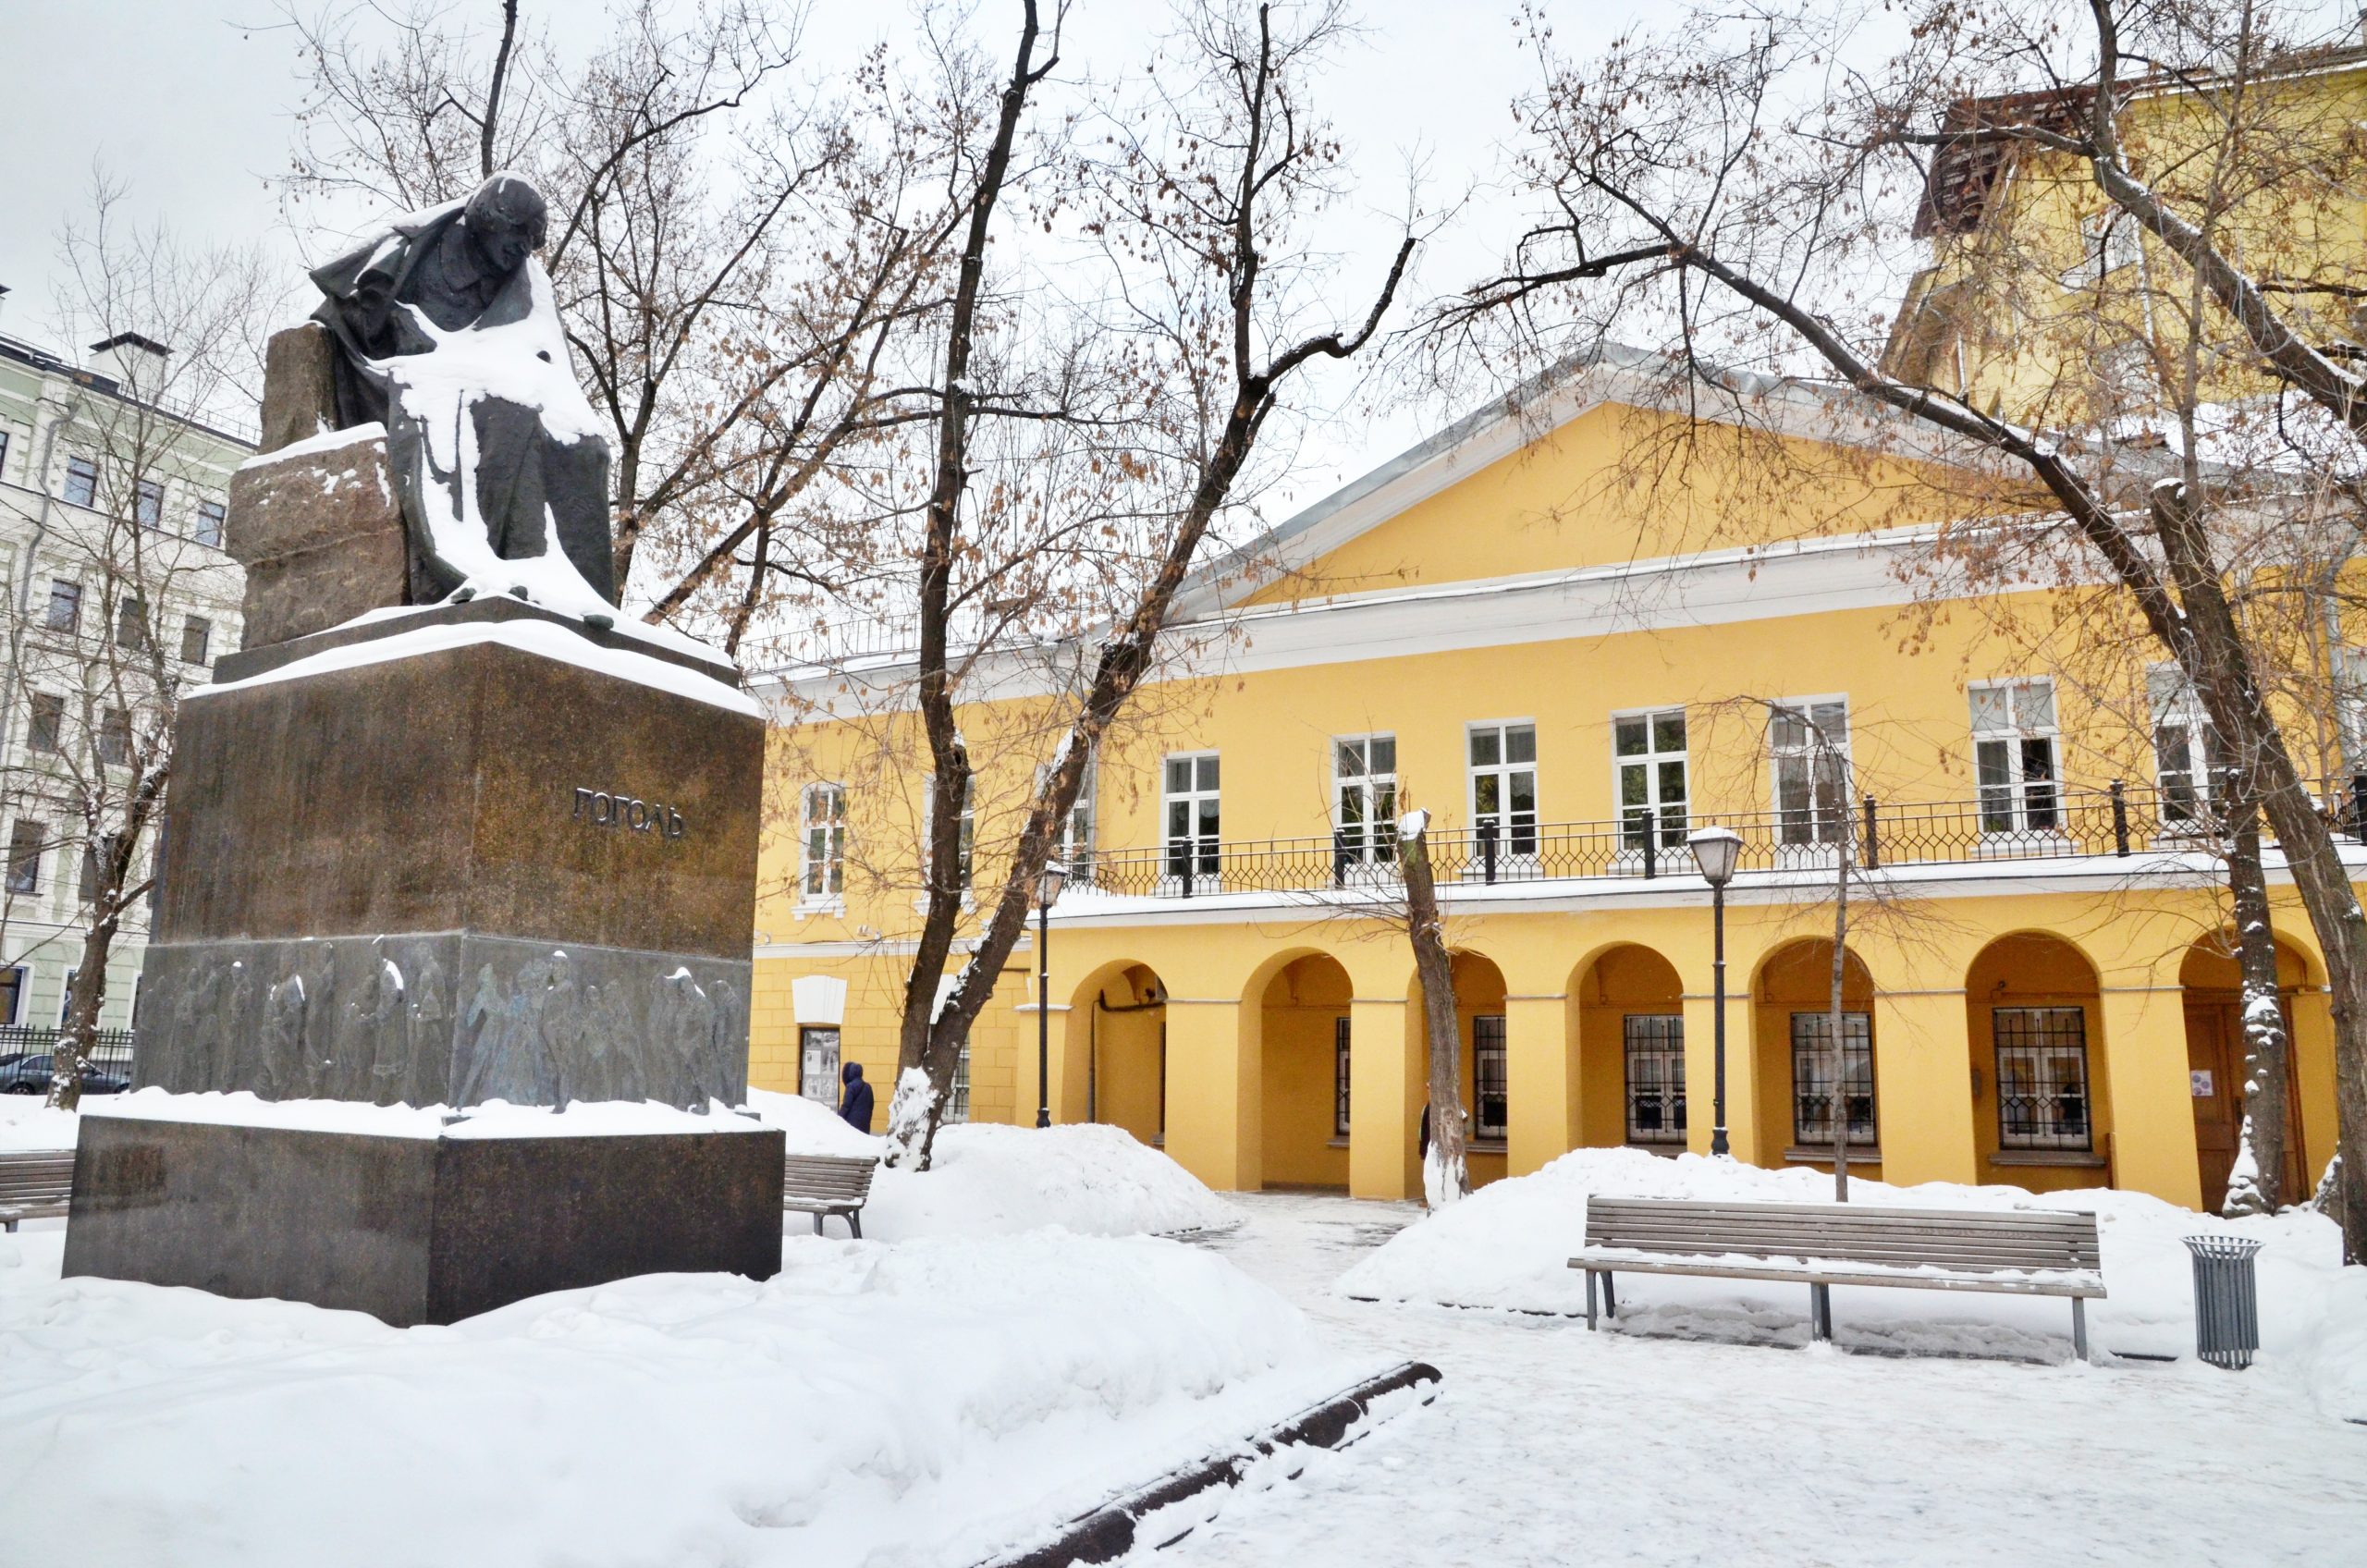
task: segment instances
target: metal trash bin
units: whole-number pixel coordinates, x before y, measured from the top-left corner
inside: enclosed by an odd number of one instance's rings
[[[2263,1243],[2223,1236],[2189,1236],[2183,1239],[2192,1256],[2198,1357],[2226,1369],[2248,1368],[2259,1345],[2255,1257]]]

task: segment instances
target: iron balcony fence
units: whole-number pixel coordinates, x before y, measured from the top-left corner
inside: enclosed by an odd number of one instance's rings
[[[2209,794],[2116,782],[2106,789],[2079,790],[2028,783],[1964,802],[1884,802],[1869,794],[1847,802],[1836,797],[1713,820],[1742,837],[1739,871],[1771,873],[1830,870],[1844,841],[1868,868],[2139,855],[2214,849],[2226,827]],[[1326,836],[1260,840],[1174,839],[1155,848],[1095,851],[1070,867],[1071,884],[1116,896],[1187,898],[1234,893],[1381,890],[1399,883],[1398,845],[1393,823],[1349,826]],[[1666,807],[1603,821],[1546,825],[1514,815],[1428,834],[1432,874],[1441,888],[1584,878],[1681,876],[1696,874],[1685,837],[1696,823]],[[2342,787],[2320,787],[2321,808],[2343,834],[2367,844],[2367,774]]]

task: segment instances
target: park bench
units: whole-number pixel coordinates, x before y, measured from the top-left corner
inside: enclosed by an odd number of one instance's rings
[[[1831,1286],[1837,1284],[2070,1297],[2076,1354],[2089,1356],[2083,1301],[2103,1296],[2097,1223],[2092,1213],[2043,1210],[1955,1210],[1588,1197],[1585,1249],[1567,1265],[1586,1271],[1588,1328],[1596,1328],[1596,1277],[1600,1275],[1605,1312],[1616,1318],[1613,1274],[1632,1272],[1800,1282],[1810,1286],[1810,1333],[1820,1341],[1832,1339]]]
[[[0,1230],[16,1232],[22,1219],[67,1215],[70,1200],[75,1154],[69,1150],[0,1153]]]
[[[861,1239],[860,1212],[865,1202],[878,1159],[873,1157],[860,1157],[789,1154],[784,1163],[783,1210],[812,1214],[816,1234],[823,1234],[825,1218],[833,1214],[846,1219],[854,1238]]]

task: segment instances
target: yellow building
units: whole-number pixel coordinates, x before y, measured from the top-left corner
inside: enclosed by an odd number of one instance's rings
[[[1166,672],[1105,747],[1067,849],[1077,873],[1049,919],[1051,1114],[1122,1125],[1219,1188],[1311,1185],[1388,1198],[1416,1194],[1423,1072],[1411,954],[1394,914],[1394,817],[1426,806],[1457,971],[1475,1180],[1527,1172],[1576,1146],[1710,1147],[1716,1046],[1711,899],[1684,844],[1691,828],[1721,823],[1746,840],[1726,903],[1726,1118],[1735,1156],[1763,1165],[1825,1163],[1834,1107],[1825,1024],[1838,845],[1872,867],[1851,892],[1841,1107],[1869,1172],[1889,1181],[2128,1186],[2190,1206],[2216,1202],[2233,1148],[2241,1061],[2218,863],[2193,847],[2211,796],[2199,723],[2174,679],[2102,659],[2079,586],[1949,589],[1929,570],[1938,521],[1995,513],[1997,484],[1910,445],[1914,431],[1820,390],[1776,382],[1745,387],[1749,421],[1674,449],[1648,377],[1606,361],[1524,410],[1471,417],[1291,520],[1193,589]],[[917,900],[922,814],[908,717],[894,710],[892,659],[789,672],[778,684],[777,821],[760,904],[751,1082],[832,1095],[841,1058],[889,1076]],[[973,840],[981,885],[999,885],[1036,766],[1049,754],[1044,668],[1018,650],[989,657],[963,725],[980,768]],[[2293,1178],[2314,1180],[2335,1146],[2330,1027],[2319,956],[2271,856],[2299,1084]],[[1029,1122],[1037,1099],[1032,936],[979,1022],[966,1072],[970,1117]]]

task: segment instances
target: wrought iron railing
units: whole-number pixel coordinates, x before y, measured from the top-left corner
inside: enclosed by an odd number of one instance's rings
[[[88,1063],[104,1072],[129,1077],[133,1057],[134,1032],[128,1030],[102,1029],[96,1032]],[[18,1025],[0,1027],[0,1060],[23,1055],[50,1055],[64,1031],[56,1028]]]
[[[1442,888],[1600,877],[1650,878],[1695,875],[1686,828],[1713,821],[1741,836],[1740,872],[1813,871],[1831,867],[1845,838],[1858,863],[1870,868],[2133,855],[2211,848],[2224,829],[2208,798],[2116,782],[2107,789],[2078,790],[2030,785],[1969,801],[1886,803],[1869,794],[1846,804],[1834,799],[1793,809],[1720,815],[1689,825],[1644,815],[1588,823],[1534,824],[1516,818],[1429,832],[1432,873]],[[1259,840],[1175,840],[1156,848],[1098,851],[1071,868],[1070,884],[1113,895],[1187,898],[1232,893],[1347,891],[1392,888],[1399,881],[1394,827],[1385,823],[1317,837]],[[2367,775],[2343,788],[2323,787],[2318,797],[2340,833],[2367,844]]]

